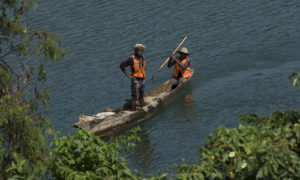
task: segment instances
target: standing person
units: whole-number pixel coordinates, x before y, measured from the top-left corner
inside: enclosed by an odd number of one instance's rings
[[[173,79],[171,79],[167,89],[168,93],[169,92],[172,90],[173,86],[177,86],[178,84],[186,81],[187,79],[188,78],[192,76],[190,69],[191,65],[190,59],[188,56],[189,54],[187,48],[183,47],[177,52],[181,55],[180,56],[175,58],[173,53],[170,55],[170,59],[168,63],[168,66],[169,68],[175,65],[174,70],[172,75],[173,77]]]
[[[132,110],[136,110],[137,104],[136,102],[138,99],[141,107],[145,106],[143,95],[144,95],[145,83],[145,75],[146,77],[145,70],[146,61],[143,54],[145,47],[145,46],[141,44],[135,44],[133,50],[134,48],[134,55],[131,55],[128,59],[120,63],[120,68],[124,73],[131,81],[131,90],[132,102],[131,107],[132,105]],[[126,68],[128,66],[130,66],[130,74],[127,73]]]

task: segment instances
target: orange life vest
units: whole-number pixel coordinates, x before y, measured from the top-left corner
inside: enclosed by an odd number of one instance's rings
[[[173,77],[177,78],[179,73],[180,72],[182,76],[183,77],[185,78],[193,76],[192,75],[190,69],[191,64],[189,63],[188,67],[185,69],[181,68],[176,62],[175,65],[173,73]],[[181,61],[180,62],[180,58],[178,56],[177,59],[183,66],[185,64],[188,59],[189,61],[189,57],[186,58]]]
[[[144,61],[143,59],[142,63],[140,63],[140,61],[136,59],[134,55],[133,55],[129,57],[132,57],[133,61],[133,65],[131,65],[130,70],[133,76],[139,78],[144,78],[146,77],[145,70],[146,61],[145,60],[143,56]]]

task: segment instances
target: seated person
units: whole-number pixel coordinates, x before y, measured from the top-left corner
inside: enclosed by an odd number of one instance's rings
[[[188,56],[189,54],[187,48],[183,47],[177,52],[181,55],[180,56],[175,58],[173,54],[170,55],[170,59],[168,63],[168,67],[173,67],[171,66],[175,65],[174,70],[172,75],[173,77],[173,79],[171,79],[167,89],[167,92],[169,92],[172,90],[173,86],[177,86],[178,84],[186,81],[187,79],[188,78],[192,76],[190,69],[191,65],[190,59]]]

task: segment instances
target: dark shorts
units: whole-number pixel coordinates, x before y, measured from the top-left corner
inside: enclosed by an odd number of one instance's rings
[[[139,98],[141,94],[142,95],[144,94],[145,86],[145,79],[143,78],[137,78],[133,80],[131,80],[131,94],[132,98]]]
[[[176,78],[174,76],[174,78],[170,80],[167,90],[168,91],[170,91],[178,86],[179,83],[183,83],[183,82],[187,81],[188,78],[182,78],[184,77]]]

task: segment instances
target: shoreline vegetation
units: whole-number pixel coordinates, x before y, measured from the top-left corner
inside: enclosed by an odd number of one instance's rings
[[[47,61],[59,61],[69,52],[69,48],[61,47],[60,42],[56,35],[45,30],[41,31],[35,29],[25,22],[30,8],[36,8],[37,4],[31,0],[13,1],[2,1],[0,22],[1,26],[0,77],[0,140],[1,144],[0,155],[0,179],[118,179],[300,179],[300,115],[299,110],[274,111],[268,116],[262,116],[255,114],[240,115],[241,123],[238,127],[230,129],[221,126],[208,136],[206,145],[200,148],[199,164],[181,164],[170,167],[177,169],[175,174],[168,173],[168,170],[146,177],[140,172],[129,167],[126,160],[120,156],[121,152],[134,150],[140,139],[138,135],[138,128],[133,128],[125,134],[110,140],[105,141],[91,133],[79,129],[74,136],[68,136],[58,137],[59,133],[51,128],[51,121],[43,117],[43,112],[47,110],[47,103],[50,99],[50,91],[41,88],[48,78],[43,64]],[[300,73],[292,73],[290,77],[294,87],[299,87]],[[49,137],[54,140],[48,142]]]

